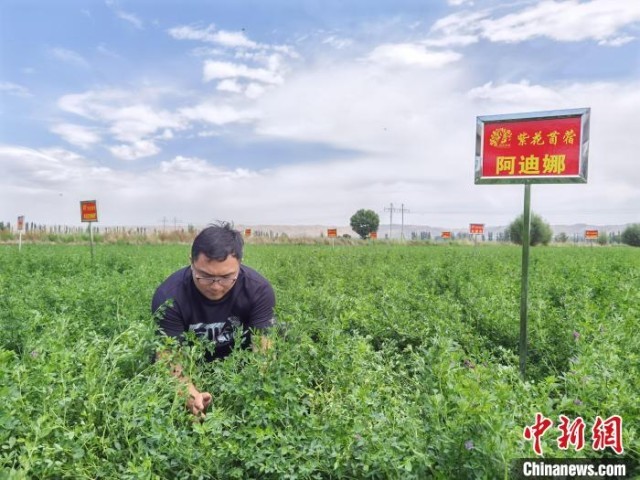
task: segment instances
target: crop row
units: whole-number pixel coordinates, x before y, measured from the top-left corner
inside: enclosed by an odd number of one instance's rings
[[[533,456],[532,445],[522,437],[523,428],[533,423],[537,411],[557,422],[560,414],[592,422],[597,417],[622,416],[625,458],[637,463],[640,456],[639,423],[640,373],[638,325],[640,314],[640,254],[632,249],[533,249],[530,284],[529,359],[526,382],[519,376],[517,351],[519,327],[520,249],[514,248],[364,246],[356,247],[249,245],[244,260],[271,280],[276,291],[279,329],[273,333],[274,348],[266,354],[237,350],[225,362],[199,363],[200,344],[177,352],[196,383],[214,394],[214,405],[203,423],[193,423],[183,407],[184,400],[165,364],[151,362],[153,352],[164,340],[156,336],[149,306],[154,289],[168,274],[187,263],[188,246],[103,246],[92,264],[87,247],[28,245],[19,256],[13,247],[0,249],[0,457],[0,468],[14,478],[508,478],[513,459]],[[555,434],[547,434],[542,442],[546,457],[612,457],[612,452],[558,450]]]

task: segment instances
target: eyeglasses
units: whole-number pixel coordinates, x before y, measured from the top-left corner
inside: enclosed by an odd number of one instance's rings
[[[204,285],[211,285],[218,282],[221,286],[226,287],[233,285],[238,277],[237,273],[235,276],[211,277],[202,277],[197,275],[193,270],[195,279],[201,284]]]

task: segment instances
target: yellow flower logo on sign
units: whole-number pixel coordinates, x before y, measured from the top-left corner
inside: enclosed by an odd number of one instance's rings
[[[506,148],[510,146],[510,142],[512,137],[512,133],[510,129],[504,128],[500,127],[502,128],[498,128],[492,132],[489,141],[490,145],[499,148]]]

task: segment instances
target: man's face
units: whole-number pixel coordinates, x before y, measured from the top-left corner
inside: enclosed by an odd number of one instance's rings
[[[211,300],[221,300],[234,286],[240,271],[240,261],[236,258],[230,255],[223,261],[219,261],[212,259],[201,253],[195,260],[193,258],[191,265],[193,280],[198,290],[207,298]]]

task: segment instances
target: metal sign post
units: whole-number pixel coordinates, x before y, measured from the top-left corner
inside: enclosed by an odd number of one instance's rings
[[[94,261],[95,256],[94,241],[93,234],[92,223],[89,223],[90,242],[90,246],[91,254],[92,261]]]
[[[525,377],[527,352],[527,333],[528,311],[528,282],[530,238],[530,184],[525,182],[523,222],[522,243],[523,241],[522,258],[521,289],[520,314],[520,329],[519,352],[519,362],[520,372],[523,378]]]
[[[531,214],[531,184],[586,183],[588,170],[590,108],[476,117],[476,130],[475,184],[524,184],[525,188],[522,239],[522,264],[520,314],[519,364],[521,376],[525,379],[527,353],[528,284]]]
[[[22,216],[18,216],[17,222],[17,226],[19,234],[19,252],[21,252],[22,238],[22,232],[24,228],[24,215],[20,215]]]
[[[91,200],[87,201],[80,201],[81,213],[81,222],[89,222],[90,243],[91,257],[93,263],[95,254],[94,251],[94,243],[93,234],[92,223],[98,221],[97,208],[97,200]]]

